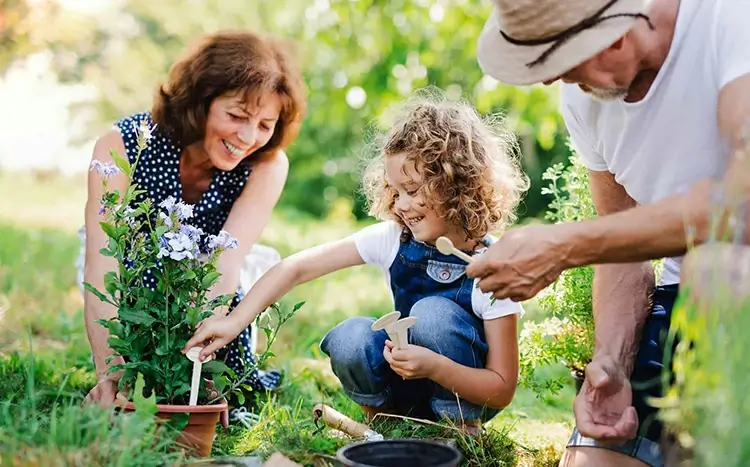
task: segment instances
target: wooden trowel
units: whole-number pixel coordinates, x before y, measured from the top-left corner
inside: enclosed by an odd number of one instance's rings
[[[325,404],[319,404],[314,407],[312,412],[313,418],[316,423],[320,420],[327,426],[331,428],[336,429],[356,439],[362,439],[366,441],[379,441],[385,439],[381,434],[371,429],[368,425],[357,422],[329,406]]]

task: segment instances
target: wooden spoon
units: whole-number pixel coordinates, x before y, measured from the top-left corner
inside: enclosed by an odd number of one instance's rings
[[[467,262],[468,263],[472,262],[473,258],[460,250],[455,248],[451,240],[444,236],[438,238],[436,242],[436,246],[439,252],[443,254],[450,255],[454,255]]]

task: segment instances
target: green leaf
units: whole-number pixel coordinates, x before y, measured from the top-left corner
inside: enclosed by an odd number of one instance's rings
[[[110,271],[105,274],[104,279],[105,288],[110,296],[114,297],[119,287],[119,281],[117,273],[113,271]]]
[[[92,293],[100,300],[106,303],[114,305],[114,303],[107,297],[101,292],[97,289],[91,284],[87,282],[83,283],[85,289]]]
[[[297,312],[300,308],[305,305],[306,302],[304,301],[296,303],[293,308],[293,313]]]
[[[202,280],[201,285],[203,289],[208,289],[212,287],[221,274],[217,271],[216,271],[206,274]]]
[[[144,310],[135,310],[128,308],[121,308],[118,312],[118,316],[121,322],[150,326],[157,321]]]
[[[146,397],[142,394],[145,386],[143,374],[138,373],[136,380],[134,393],[133,394],[133,402],[136,409],[136,414],[140,414],[146,417],[150,417],[154,415],[158,412],[155,395],[152,392],[150,396]]]
[[[113,149],[109,149],[109,153],[113,160],[116,166],[125,173],[129,180],[131,177],[131,170],[130,165],[127,159],[119,155],[117,151]]]
[[[114,239],[119,239],[119,237],[118,232],[116,228],[112,223],[104,222],[100,222],[100,225],[103,231],[107,234],[109,238]]]
[[[108,324],[108,328],[110,332],[110,334],[120,338],[124,337],[125,329],[123,325],[119,321],[115,320],[110,320]]]
[[[127,356],[131,354],[131,346],[129,345],[119,337],[109,337],[108,342],[109,346],[118,354],[123,356]]]
[[[229,367],[224,363],[218,360],[212,360],[202,365],[202,370],[215,375],[222,374],[228,371]]]

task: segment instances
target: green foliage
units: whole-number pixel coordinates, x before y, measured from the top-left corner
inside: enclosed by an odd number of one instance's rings
[[[212,0],[191,3],[187,9],[183,0],[127,0],[116,3],[116,9],[89,22],[86,35],[75,60],[58,60],[58,71],[69,80],[90,83],[100,91],[95,101],[82,104],[82,115],[94,115],[81,139],[96,137],[124,115],[150,108],[154,87],[163,80],[170,66],[199,34],[229,28],[266,32],[292,39],[296,43],[309,89],[308,112],[297,141],[289,148],[290,176],[279,204],[322,217],[343,201],[359,220],[366,217],[362,198],[356,195],[359,185],[359,161],[370,125],[379,126],[379,119],[390,105],[409,96],[412,91],[429,85],[443,89],[450,97],[464,96],[482,112],[504,113],[511,128],[517,133],[523,150],[522,164],[534,184],[541,182],[541,172],[552,162],[565,162],[568,152],[561,118],[557,111],[557,88],[540,86],[520,87],[506,86],[484,76],[476,61],[476,41],[491,10],[491,3],[474,0],[418,1],[332,0],[318,3],[301,0],[256,1]],[[544,209],[545,200],[539,192],[527,196],[520,216],[534,216]]]
[[[675,436],[679,447],[687,452],[694,467],[720,466],[735,467],[750,465],[750,430],[747,423],[750,412],[747,395],[750,384],[746,330],[750,323],[750,296],[739,297],[724,284],[710,278],[700,288],[709,292],[714,298],[708,301],[694,299],[687,285],[682,286],[679,298],[672,312],[671,327],[665,347],[669,348],[676,338],[678,342],[673,360],[665,359],[665,366],[672,364],[673,374],[663,373],[663,383],[669,387],[665,397],[648,401],[660,409],[659,417]],[[718,260],[715,267],[724,268]]]
[[[52,374],[52,367],[30,354],[25,359],[13,353],[9,358],[0,358],[0,377],[3,384],[7,384],[6,376],[21,379],[24,387],[10,393],[2,391],[3,398],[0,402],[0,465],[96,465],[149,466],[172,465],[182,459],[183,454],[172,451],[177,432],[166,425],[158,426],[155,418],[137,413],[113,417],[112,412],[94,405],[81,408],[79,391],[70,386],[72,379]],[[158,428],[159,438],[154,437]]]
[[[559,278],[539,295],[539,306],[549,314],[541,323],[526,322],[520,336],[520,384],[533,390],[541,395],[548,391],[555,393],[564,386],[564,378],[552,378],[540,376],[538,368],[559,362],[581,377],[586,364],[590,361],[593,350],[594,327],[592,305],[593,267],[585,266],[564,271]],[[555,223],[582,221],[597,216],[588,187],[588,169],[575,157],[571,157],[569,167],[559,163],[550,167],[543,176],[550,184],[541,190],[543,194],[552,196],[546,218]]]

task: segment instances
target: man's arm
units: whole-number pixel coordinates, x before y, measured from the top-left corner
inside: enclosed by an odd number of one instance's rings
[[[595,326],[595,343],[594,358],[601,355],[607,355],[620,365],[627,376],[631,373],[634,359],[637,352],[641,329],[650,311],[650,297],[654,287],[655,280],[653,267],[650,261],[627,263],[603,264],[595,266],[593,289],[593,307]],[[606,172],[590,171],[589,176],[592,199],[599,215],[604,216],[634,208],[636,204],[621,185],[616,182],[613,174]]]
[[[690,239],[696,245],[711,241],[713,216],[719,215],[712,201],[718,188],[722,193],[722,198],[736,205],[742,199],[744,208],[736,210],[746,226],[750,223],[750,161],[750,75],[745,75],[727,84],[720,94],[717,115],[721,133],[731,145],[732,153],[729,165],[723,180],[700,180],[686,194],[673,196],[656,203],[637,207],[590,221],[567,225],[574,239],[566,267],[573,267],[590,264],[633,262],[685,254]],[[719,236],[729,235],[729,216],[724,214],[719,225],[723,226]],[[743,242],[750,243],[750,229],[745,228]]]

